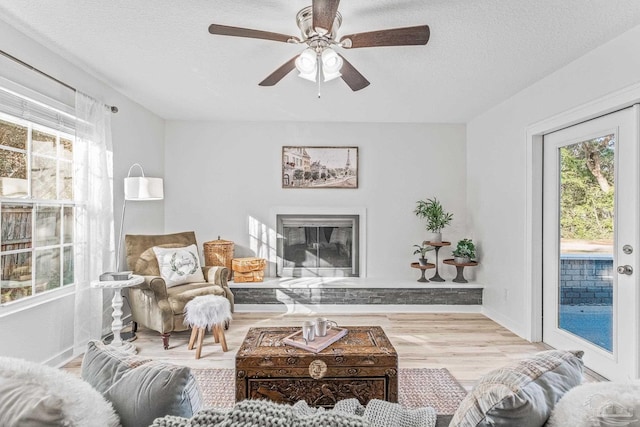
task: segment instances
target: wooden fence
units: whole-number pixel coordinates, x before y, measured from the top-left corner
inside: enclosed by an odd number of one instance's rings
[[[3,252],[31,248],[33,244],[32,241],[32,222],[33,206],[9,207],[3,206],[2,213],[2,224],[0,232],[0,250]],[[18,280],[30,276],[31,268],[31,253],[17,253],[2,256],[1,279],[6,281],[11,279]]]

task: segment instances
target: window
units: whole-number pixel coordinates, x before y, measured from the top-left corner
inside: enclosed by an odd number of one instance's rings
[[[5,113],[0,114],[0,304],[10,303],[73,284],[74,222],[75,207],[73,189],[73,159],[74,137],[69,133]]]

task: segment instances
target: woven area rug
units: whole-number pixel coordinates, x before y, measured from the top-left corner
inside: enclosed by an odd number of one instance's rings
[[[424,368],[399,368],[399,403],[408,408],[433,407],[438,414],[453,414],[466,394],[465,390],[445,368],[434,369]],[[235,378],[233,369],[192,369],[202,391],[205,407],[229,408],[235,404]]]

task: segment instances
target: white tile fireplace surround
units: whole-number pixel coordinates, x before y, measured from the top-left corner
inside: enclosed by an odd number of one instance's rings
[[[366,208],[308,207],[280,207],[273,209],[272,215],[277,236],[275,259],[268,259],[276,268],[277,277],[366,277]]]

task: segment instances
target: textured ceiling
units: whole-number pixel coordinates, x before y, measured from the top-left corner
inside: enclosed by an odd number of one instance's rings
[[[465,122],[545,76],[640,23],[640,0],[343,0],[339,8],[344,20],[338,35],[390,28],[429,24],[432,36],[427,46],[387,47],[340,51],[372,84],[355,94],[340,79],[321,85],[322,98],[316,98],[317,86],[291,73],[274,87],[260,87],[256,84],[302,50],[302,46],[276,42],[209,35],[207,29],[211,22],[300,36],[294,19],[298,10],[310,4],[310,0],[134,0],[1,0],[0,18],[98,77],[122,93],[166,119],[209,120],[270,120],[420,122]]]

